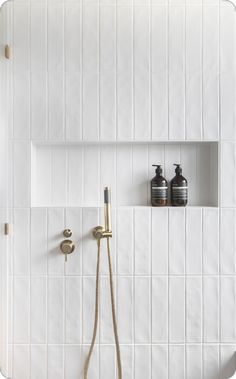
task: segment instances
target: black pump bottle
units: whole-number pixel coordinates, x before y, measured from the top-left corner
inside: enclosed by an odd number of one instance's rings
[[[186,206],[188,201],[188,185],[187,181],[182,175],[182,169],[180,165],[181,164],[174,164],[175,167],[176,165],[175,173],[176,171],[176,175],[171,181],[171,202],[172,206]]]
[[[160,174],[162,174],[162,170],[161,165],[152,165],[153,167],[157,167],[156,170],[156,176],[152,179],[151,184],[151,200],[152,206],[165,206],[167,205],[168,191],[168,185],[166,179]]]

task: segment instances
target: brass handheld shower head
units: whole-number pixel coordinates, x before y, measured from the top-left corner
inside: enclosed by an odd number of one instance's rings
[[[105,187],[104,192],[104,211],[105,227],[105,231],[107,232],[111,231],[111,203],[110,199],[111,195],[110,193],[110,189],[109,187]]]
[[[104,190],[104,223],[105,223],[104,227],[102,226],[98,226],[93,229],[93,236],[97,239],[105,238],[109,238],[112,237],[111,222],[111,212],[110,193],[110,189],[109,187],[105,187]]]

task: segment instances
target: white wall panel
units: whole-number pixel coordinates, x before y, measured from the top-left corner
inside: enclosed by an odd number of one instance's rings
[[[168,340],[168,279],[165,277],[152,277],[152,286],[151,290],[152,296],[152,343],[166,343]]]
[[[41,344],[46,343],[47,332],[47,303],[46,305],[47,299],[47,279],[44,277],[36,277],[31,279],[31,292],[30,294],[31,298],[30,303],[30,335],[32,344]]]
[[[14,343],[17,344],[24,344],[29,343],[30,330],[29,327],[29,279],[25,277],[15,277],[13,285],[14,295],[14,301],[13,305],[14,309],[13,321]]]
[[[186,338],[187,342],[196,343],[200,343],[202,340],[202,282],[200,277],[187,277],[186,280],[186,316],[185,314],[186,320]]]
[[[169,274],[184,274],[185,270],[185,213],[180,209],[170,209],[169,212]]]
[[[203,79],[203,139],[218,139],[219,135],[219,7],[207,5],[203,7],[203,71],[202,75]]]
[[[185,139],[185,58],[184,54],[185,44],[184,32],[185,28],[185,8],[180,5],[178,6],[171,6],[169,13],[169,139],[172,140],[176,139],[178,140]]]
[[[67,277],[65,284],[65,310],[66,308],[65,315],[65,342],[71,344],[77,344],[82,342],[82,279],[79,277]]]
[[[217,274],[219,269],[219,214],[218,209],[204,209],[203,212],[203,272],[206,274]]]
[[[30,353],[31,355],[30,378],[34,379],[40,379],[38,378],[46,379],[47,377],[47,353],[46,346],[44,345],[33,345],[32,344]]]
[[[47,307],[47,322],[48,344],[62,344],[64,337],[64,296],[64,283],[62,278],[52,278],[52,277],[48,279],[48,284]]]
[[[217,342],[219,338],[219,282],[217,277],[204,277],[203,282],[203,338],[204,342],[210,343],[213,342]]]
[[[169,331],[169,342],[174,343],[183,342],[185,337],[185,295],[184,290],[185,292],[185,285],[183,277],[170,277],[169,280],[169,327],[168,325]]]
[[[134,329],[135,336],[134,337],[136,343],[150,343],[150,332],[151,328],[150,321],[151,304],[150,293],[150,279],[146,277],[135,277],[135,292],[134,297],[135,297],[134,320],[135,324]]]
[[[99,15],[98,6],[85,4],[83,8],[83,134],[83,139],[88,140],[97,140],[99,137],[99,104],[98,100],[99,86],[99,36]]]

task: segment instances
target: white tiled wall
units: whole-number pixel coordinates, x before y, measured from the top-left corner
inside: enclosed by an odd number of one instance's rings
[[[102,185],[112,185],[114,198],[112,250],[117,311],[124,379],[228,379],[235,370],[236,256],[236,213],[235,53],[235,12],[230,4],[219,0],[192,1],[142,0],[61,0],[34,1],[14,0],[3,7],[0,24],[1,54],[5,43],[12,45],[13,55],[11,61],[0,60],[1,89],[0,93],[1,123],[9,132],[9,166],[0,158],[1,177],[0,186],[2,205],[0,216],[1,226],[7,221],[14,223],[11,237],[1,236],[1,311],[0,359],[3,373],[13,379],[82,379],[83,364],[91,339],[94,306],[96,245],[91,236],[91,229],[102,221]],[[148,185],[140,186],[153,176],[151,150],[155,148],[155,160],[164,162],[167,179],[173,176],[173,162],[178,156],[183,162],[187,177],[194,183],[191,204],[200,207],[151,209],[148,205]],[[108,270],[105,247],[102,249],[101,305],[98,338],[88,378],[113,379],[117,378],[108,289]],[[64,227],[72,227],[76,250],[66,265],[59,248]],[[209,152],[207,143],[218,143],[220,164]],[[3,133],[1,140],[1,155],[8,146]],[[137,182],[141,191],[126,191]],[[51,154],[57,163],[51,172]],[[7,192],[9,209],[5,209]],[[218,186],[212,179],[219,177]],[[209,182],[217,187],[212,191]],[[198,161],[195,155],[199,148]]]

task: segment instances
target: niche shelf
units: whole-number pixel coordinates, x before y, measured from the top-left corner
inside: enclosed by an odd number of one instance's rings
[[[112,198],[113,206],[150,206],[150,181],[155,173],[152,164],[162,164],[165,176],[169,181],[174,175],[174,168],[173,163],[181,163],[183,167],[183,174],[189,181],[189,206],[207,206],[218,207],[218,142],[211,142],[92,142],[70,143],[33,143],[31,151],[31,205],[35,207],[60,207],[101,206],[103,199],[103,187],[108,184],[112,189]]]

